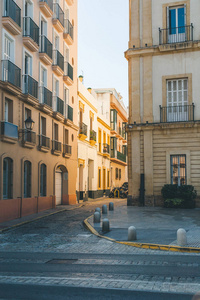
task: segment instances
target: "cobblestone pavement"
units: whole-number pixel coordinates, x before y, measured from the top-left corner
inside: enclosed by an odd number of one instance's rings
[[[130,265],[134,266],[139,265],[152,267],[157,266],[164,268],[170,265],[176,268],[183,267],[200,268],[200,258],[199,254],[193,254],[163,251],[156,250],[142,249],[116,243],[96,236],[87,231],[82,222],[84,219],[93,214],[95,208],[104,204],[108,204],[111,199],[104,199],[103,202],[98,201],[86,204],[82,207],[72,211],[67,211],[38,220],[37,221],[0,234],[0,264],[3,263],[28,263],[32,262],[37,263],[46,263],[47,259],[27,258],[5,258],[1,253],[12,252],[37,252],[75,254],[82,253],[120,255],[144,255],[143,259],[137,262],[133,259],[104,259],[88,259],[80,258],[76,264],[85,265],[110,265],[110,267],[118,265]],[[178,277],[170,276],[153,276],[125,274],[78,273],[69,273],[63,277],[60,273],[49,276],[45,276],[42,274],[32,274],[30,269],[29,274],[23,276],[10,273],[0,273],[0,283],[30,284],[37,285],[56,285],[107,288],[118,288],[134,290],[173,292],[181,292],[194,294],[200,291],[200,276],[184,276],[184,274]],[[126,207],[126,200],[114,200],[116,207]],[[181,263],[178,258],[184,256],[188,257],[188,262]],[[178,259],[169,263],[167,257],[174,256]],[[164,260],[158,260],[156,255],[165,256]],[[195,257],[195,262],[190,263],[189,257]],[[144,257],[152,257],[147,261]]]

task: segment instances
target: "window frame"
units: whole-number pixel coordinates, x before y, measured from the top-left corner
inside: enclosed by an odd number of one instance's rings
[[[187,179],[186,162],[186,155],[182,154],[181,155],[175,154],[177,155],[170,155],[170,172],[171,180],[171,184],[177,184],[179,186],[183,185],[187,185]],[[173,158],[177,158],[178,165],[177,170],[178,168],[178,182],[176,183],[174,183],[173,168],[174,168],[173,159]],[[181,184],[181,176],[180,171],[181,167],[181,163],[180,161],[181,157],[185,159],[185,169],[184,167],[185,173],[184,171],[185,175],[185,180],[184,184]]]

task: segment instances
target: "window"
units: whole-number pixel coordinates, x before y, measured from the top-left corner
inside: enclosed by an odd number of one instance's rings
[[[98,189],[101,189],[101,170],[99,167],[98,172]]]
[[[117,138],[113,137],[110,138],[111,148],[111,157],[114,157],[112,158],[116,157],[117,142]]]
[[[68,145],[69,143],[69,133],[68,129],[65,129],[64,140],[64,144]]]
[[[69,97],[69,88],[68,90],[65,86],[64,89],[64,103],[65,111],[64,112],[65,118],[68,118],[68,111]]]
[[[42,117],[41,118],[41,135],[46,136],[46,118]]]
[[[107,188],[111,187],[110,186],[110,170],[108,170],[107,173]]]
[[[11,199],[13,196],[13,160],[11,158],[7,157],[3,159],[3,199]]]
[[[7,98],[5,98],[5,113],[4,117],[6,123],[7,122],[13,123],[13,101]]]
[[[118,168],[116,168],[115,171],[115,179],[118,179]]]
[[[180,6],[178,7],[168,7],[167,13],[168,13],[167,19],[169,31],[168,40],[169,43],[180,42],[181,42],[185,41],[186,37],[185,31],[186,33],[186,26],[185,28],[186,22],[186,6]]]
[[[46,196],[46,166],[45,164],[41,164],[40,169],[40,196]]]
[[[188,96],[188,80],[186,77],[185,79],[169,80],[167,80],[167,120],[168,122],[173,121],[187,121],[189,117]]]
[[[31,162],[26,160],[24,163],[24,198],[28,198],[31,197]]]
[[[115,109],[111,109],[110,114],[110,120],[111,126],[111,130],[116,130],[117,118],[117,111]]]
[[[186,178],[186,155],[172,155],[170,156],[171,162],[171,184],[178,184],[179,186],[181,185],[185,185],[187,181]]]
[[[121,169],[119,169],[119,180],[121,180]]]
[[[55,141],[58,141],[58,124],[54,123],[54,136],[53,137]]]
[[[101,137],[101,129],[99,129],[98,132],[98,140],[99,148],[99,152],[101,152],[101,142],[102,144]]]
[[[46,20],[42,17],[41,19],[40,34],[41,35],[43,35],[47,37],[47,24]]]

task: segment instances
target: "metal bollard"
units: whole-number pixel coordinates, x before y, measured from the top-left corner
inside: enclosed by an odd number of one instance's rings
[[[103,205],[102,208],[102,214],[107,214],[107,205]]]
[[[111,202],[109,204],[109,211],[113,211],[114,209],[114,204],[115,203]]]
[[[133,241],[137,239],[136,230],[137,229],[133,226],[130,226],[128,229],[128,241]]]
[[[96,209],[95,207],[95,212],[99,212],[101,216],[101,210],[98,206]]]
[[[185,229],[181,228],[177,230],[177,242],[178,246],[186,246],[187,244],[187,238]]]
[[[100,223],[101,216],[99,212],[97,210],[94,214],[93,222],[96,223]]]
[[[109,220],[107,219],[103,219],[102,224],[102,232],[109,232],[110,231]]]

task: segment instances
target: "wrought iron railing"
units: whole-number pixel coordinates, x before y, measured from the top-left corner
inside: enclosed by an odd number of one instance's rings
[[[73,108],[72,107],[68,105],[68,119],[72,121],[73,123]]]
[[[65,62],[64,70],[64,74],[65,76],[69,76],[71,79],[72,81],[73,79],[73,67],[67,62]]]
[[[63,144],[63,154],[71,155],[72,153],[72,147],[71,146],[67,144]]]
[[[161,107],[160,105],[160,121],[161,123],[170,122],[181,122],[194,121],[194,104],[190,105],[186,105],[174,106]]]
[[[64,58],[62,54],[57,50],[53,50],[53,65],[56,65],[60,67],[62,71],[63,70],[64,72]]]
[[[39,145],[40,147],[44,147],[49,149],[50,147],[50,138],[47,137],[43,135],[39,135],[38,138],[39,136]]]
[[[39,52],[42,53],[46,53],[52,60],[52,43],[48,40],[46,36],[42,35],[41,37],[40,35],[40,48]]]
[[[10,0],[4,0],[4,6],[3,13],[3,17],[9,17],[16,23],[17,23],[18,26],[21,27],[21,10],[19,6],[14,2],[16,1]]]
[[[108,154],[110,153],[110,145],[109,145],[105,143],[103,145],[103,153]]]
[[[58,3],[54,3],[53,6],[53,19],[55,19],[59,20],[62,26],[64,27],[64,13],[59,4]]]
[[[2,136],[4,136],[12,138],[18,139],[18,126],[12,123],[3,121],[2,123],[1,121],[1,128],[0,126],[1,131],[0,132]]]
[[[117,159],[122,161],[125,162],[126,162],[126,155],[118,151],[117,152]]]
[[[46,2],[48,6],[49,6],[52,11],[53,11],[53,0],[40,0],[40,2]]]
[[[90,130],[90,140],[92,140],[96,141],[96,132],[94,130]]]
[[[52,92],[47,89],[46,87],[42,86],[40,86],[39,89],[39,100],[41,104],[45,104],[52,108]]]
[[[25,94],[29,94],[38,99],[38,82],[29,75],[23,75],[23,93]]]
[[[58,112],[63,115],[64,115],[64,101],[58,97],[56,96],[54,96],[54,108],[53,106],[54,111]]]
[[[57,151],[61,152],[62,148],[62,146],[61,142],[59,142],[56,140],[52,140],[52,149],[53,151]]]
[[[64,33],[69,34],[73,41],[73,26],[69,20],[67,19],[65,19],[64,22]]]
[[[39,45],[39,28],[36,23],[31,19],[33,18],[28,17],[24,17],[23,20],[23,35],[24,37],[28,37],[32,38],[34,42],[38,45]]]
[[[12,61],[6,60],[2,60],[2,81],[7,82],[8,82],[19,88],[21,88],[21,69],[11,62]]]
[[[80,122],[79,129],[79,133],[84,135],[87,136],[87,125],[82,122],[81,124]]]
[[[36,133],[30,130],[24,129],[21,130],[22,136],[22,143],[24,143],[28,142],[34,144],[36,144]]]
[[[191,22],[191,25],[178,27],[172,28],[160,29],[159,27],[159,43],[160,45],[165,44],[177,43],[181,43],[186,42],[193,41],[193,25]]]

